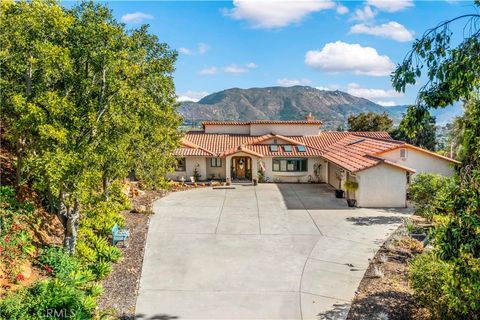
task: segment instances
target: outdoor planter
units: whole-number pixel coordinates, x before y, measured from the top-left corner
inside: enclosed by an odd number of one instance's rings
[[[349,207],[355,207],[356,205],[356,200],[354,199],[347,199],[347,203]]]
[[[337,189],[336,191],[335,189],[335,194],[336,198],[343,198],[344,192],[343,190]]]

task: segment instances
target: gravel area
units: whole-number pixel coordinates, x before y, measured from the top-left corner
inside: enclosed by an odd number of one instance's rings
[[[428,319],[428,312],[416,304],[415,298],[413,292],[408,283],[408,263],[415,255],[423,252],[423,245],[422,243],[407,236],[402,226],[380,249],[370,264],[359,286],[348,315],[347,320],[374,320],[378,319],[399,320],[415,319],[417,320]]]

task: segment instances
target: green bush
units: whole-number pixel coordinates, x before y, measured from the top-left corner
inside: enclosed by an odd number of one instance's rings
[[[449,211],[449,196],[451,188],[453,188],[455,184],[454,178],[448,178],[437,174],[419,173],[414,179],[409,188],[409,194],[410,198],[416,205],[415,213],[432,221],[434,215],[439,214],[443,214],[447,211]]]
[[[449,265],[435,257],[432,253],[428,254],[423,254],[416,257],[410,262],[410,286],[414,289],[416,298],[419,304],[429,309],[434,319],[452,319],[452,312],[449,307],[448,298],[445,296],[443,287],[452,280],[452,271]]]
[[[64,248],[52,246],[42,249],[38,259],[37,259],[43,269],[50,273],[56,277],[64,279],[70,276],[74,272],[78,270],[80,266],[78,261],[75,257],[71,256],[66,252]]]

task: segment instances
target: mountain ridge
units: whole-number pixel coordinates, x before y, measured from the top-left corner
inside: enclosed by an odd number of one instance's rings
[[[367,99],[354,96],[339,90],[332,91],[322,90],[307,86],[296,86],[286,87],[275,86],[263,88],[259,87],[245,89],[237,88],[227,89],[207,95],[197,102],[185,101],[179,106],[179,112],[184,118],[186,123],[192,123],[211,120],[237,121],[256,120],[296,120],[303,119],[307,114],[311,113],[318,119],[323,121],[324,127],[333,129],[346,124],[349,115],[363,112],[388,113],[397,124],[401,119],[402,115],[406,110],[407,106],[384,107]]]

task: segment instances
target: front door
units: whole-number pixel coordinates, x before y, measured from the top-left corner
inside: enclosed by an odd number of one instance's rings
[[[247,163],[246,158],[242,157],[240,157],[236,159],[235,164],[235,168],[236,178],[239,179],[245,179],[246,175],[246,169]]]

